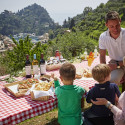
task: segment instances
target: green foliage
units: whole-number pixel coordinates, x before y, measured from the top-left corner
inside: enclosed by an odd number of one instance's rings
[[[2,53],[4,54],[0,54],[0,76],[7,74],[8,70],[7,69],[6,56],[6,52]]]
[[[61,36],[62,35],[58,35],[57,38],[56,38],[52,41],[52,45],[50,47],[49,45],[49,50],[51,50],[51,54],[49,53],[47,53],[51,55],[50,56],[54,55],[55,51],[58,50],[62,52],[63,57],[67,59],[71,59],[72,57],[79,56],[81,52],[82,53],[84,52],[84,48],[87,48],[88,49],[88,53],[89,52],[94,50],[94,43],[92,41],[88,41],[90,40],[86,38],[82,32],[73,32],[71,33],[65,33],[65,34]]]
[[[32,55],[30,53],[30,51],[33,46],[32,41],[31,43],[31,39],[29,39],[28,35],[24,40],[22,39],[18,40],[20,41],[18,42],[13,38],[14,43],[16,43],[16,45],[12,51],[8,51],[7,54],[8,69],[10,70],[9,72],[11,73],[12,72],[20,70],[25,66],[26,54]]]
[[[33,60],[33,55],[36,54],[37,58],[38,62],[39,61],[41,57],[41,53],[45,54],[44,55],[45,60],[47,57],[46,53],[47,51],[48,45],[46,44],[42,44],[39,42],[35,45],[34,46],[31,50],[30,53],[31,51],[31,60]]]
[[[50,42],[51,44],[50,48],[49,46],[49,51],[50,49],[52,53],[49,52],[50,55],[53,55],[57,49],[60,50],[65,58],[69,59],[75,56],[77,56],[81,53],[83,53],[85,47],[87,48],[88,52],[93,51],[95,45],[98,46],[98,42],[100,34],[106,30],[107,30],[106,26],[105,25],[105,15],[108,11],[113,10],[118,11],[120,15],[122,21],[121,26],[124,27],[125,27],[125,9],[124,0],[119,0],[121,1],[115,0],[111,0],[106,3],[107,4],[102,3],[95,9],[93,11],[91,7],[85,7],[83,13],[76,16],[71,19],[71,18],[67,21],[65,20],[61,29],[54,30],[51,34],[52,37],[56,39],[54,39]],[[68,33],[65,33],[66,28],[70,28],[71,25],[74,24],[72,28],[72,32]]]
[[[69,29],[71,29],[75,26],[74,19],[73,20],[72,18],[71,23],[69,27]]]
[[[16,45],[13,50],[9,51],[8,50],[6,54],[5,52],[5,55],[0,57],[0,64],[6,66],[7,71],[6,73],[12,74],[18,71],[23,69],[25,67],[26,55],[27,53],[30,57],[31,63],[33,59],[33,54],[36,54],[37,55],[37,59],[39,62],[41,53],[44,53],[45,56],[48,46],[47,44],[42,44],[39,42],[35,45],[32,43],[30,38],[29,37],[28,35],[26,38],[18,40],[20,41],[18,42],[13,38],[12,38],[14,42]],[[46,56],[45,57],[46,59]]]
[[[16,13],[13,13],[7,10],[3,10],[5,11],[0,14],[0,23],[1,21],[0,30],[0,34],[4,35],[8,35],[12,34],[12,35],[23,32],[24,33],[36,33],[37,35],[41,35],[45,33],[46,32],[47,32],[51,29],[57,28],[56,27],[56,26],[52,19],[50,17],[47,11],[42,7],[36,4],[34,4],[32,5],[27,7],[21,10]]]
[[[85,48],[87,48],[88,53],[94,50],[96,44],[97,47],[98,45],[98,41],[100,34],[106,30],[108,29],[105,26],[105,15],[108,11],[113,10],[117,11],[120,15],[121,19],[121,26],[125,28],[125,6],[124,4],[125,0],[110,0],[105,4],[102,3],[95,9],[93,11],[91,7],[86,7],[83,12],[83,13],[76,16],[72,18],[68,18],[68,21],[65,20],[62,27],[60,26],[56,26],[54,27],[53,23],[49,17],[48,19],[46,14],[45,16],[46,11],[42,7],[42,11],[41,12],[41,7],[37,5],[30,6],[20,11],[15,15],[19,17],[17,17],[16,18],[14,14],[10,14],[9,11],[4,11],[4,13],[0,15],[0,21],[2,22],[0,27],[0,31],[4,32],[8,34],[12,34],[19,31],[22,32],[27,32],[31,31],[41,35],[44,30],[44,32],[49,31],[49,37],[50,39],[47,44],[42,44],[39,42],[35,45],[32,44],[31,41],[28,36],[24,39],[20,39],[19,42],[12,38],[16,46],[13,51],[9,51],[5,54],[5,58],[0,57],[0,65],[3,66],[4,64],[5,70],[7,66],[8,67],[8,71],[9,73],[22,69],[25,65],[25,55],[28,54],[30,55],[30,59],[32,62],[33,58],[33,54],[37,54],[37,60],[41,59],[40,58],[40,54],[43,52],[46,60],[49,56],[53,56],[55,55],[55,51],[58,50],[62,53],[63,57],[67,59],[71,59],[83,53]],[[47,21],[54,30],[48,29],[46,31],[45,25]],[[70,27],[71,31],[72,32],[66,32]],[[15,26],[19,28],[15,29]]]

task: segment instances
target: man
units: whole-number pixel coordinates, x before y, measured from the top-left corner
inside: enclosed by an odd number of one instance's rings
[[[108,54],[111,59],[108,65],[109,65],[112,72],[111,73],[111,82],[113,82],[119,85],[120,81],[124,75],[125,73],[125,68],[123,64],[123,58],[125,55],[125,29],[121,28],[120,23],[121,25],[121,20],[118,13],[116,11],[112,11],[108,13],[107,13],[105,18],[106,22],[106,24],[105,24],[108,29],[108,30],[104,32],[100,35],[99,42],[100,59],[100,63],[106,63],[106,49],[108,52]]]

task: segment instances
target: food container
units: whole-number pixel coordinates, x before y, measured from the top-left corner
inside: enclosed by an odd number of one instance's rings
[[[50,96],[43,96],[35,98],[34,93],[33,91],[30,92],[31,96],[31,99],[35,101],[45,101],[49,100]]]
[[[4,85],[5,89],[7,89],[10,93],[16,97],[20,97],[25,96],[26,92],[31,88],[30,87],[33,87],[31,86],[37,82],[39,81],[36,79],[31,79],[33,78],[29,79],[28,79],[20,81],[7,84]],[[19,86],[25,84],[23,83],[29,84],[33,84],[29,87],[29,88],[24,86],[21,87]]]
[[[11,84],[5,84],[4,86],[10,93],[16,97],[20,97],[25,96],[25,93],[29,90],[27,89],[22,89],[18,90],[18,84],[23,81],[18,81],[20,82],[9,83]]]

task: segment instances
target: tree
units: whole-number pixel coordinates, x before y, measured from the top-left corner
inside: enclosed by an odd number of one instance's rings
[[[33,59],[33,55],[34,53],[37,54],[37,60],[40,60],[40,57],[41,53],[44,53],[46,59],[46,54],[48,46],[47,44],[42,44],[39,42],[35,45],[32,43],[30,38],[29,37],[28,35],[26,38],[18,40],[20,41],[18,42],[13,38],[12,38],[14,43],[16,44],[16,45],[13,50],[9,51],[7,51],[7,54],[5,59],[4,57],[4,61],[1,61],[5,63],[8,68],[6,69],[8,69],[8,73],[13,73],[23,69],[25,65],[26,55],[27,54],[29,55],[31,62]]]
[[[75,26],[75,22],[74,19],[71,19],[71,23],[70,24],[69,29],[71,29]]]
[[[92,9],[91,7],[85,7],[83,13],[85,17],[90,11],[91,13]]]
[[[34,33],[35,31],[36,35],[40,35],[44,34],[44,33],[49,31],[51,29],[55,29],[55,24],[51,18],[50,17],[47,11],[42,7],[36,4],[34,4],[32,5],[27,7],[21,10],[16,13],[13,13],[7,10],[6,10],[2,13],[0,15],[0,33],[4,35],[10,35],[10,34],[14,35],[14,34],[22,32],[27,33]],[[49,27],[45,28],[46,23],[47,24],[49,24]],[[51,25],[52,24],[54,25]],[[9,30],[11,31],[8,31]],[[13,31],[15,32],[12,32]]]
[[[63,27],[66,28],[67,27],[67,23],[66,18],[63,23]]]

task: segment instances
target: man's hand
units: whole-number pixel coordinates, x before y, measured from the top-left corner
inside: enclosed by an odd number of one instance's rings
[[[116,69],[117,68],[117,64],[115,63],[110,63],[108,64],[111,70],[111,71]]]
[[[116,69],[117,68],[117,64],[115,60],[111,60],[107,63],[110,63],[108,64],[111,70],[111,71]]]
[[[91,98],[91,102],[96,105],[106,105],[107,104],[107,100],[104,98],[96,98],[97,101],[93,101]]]

